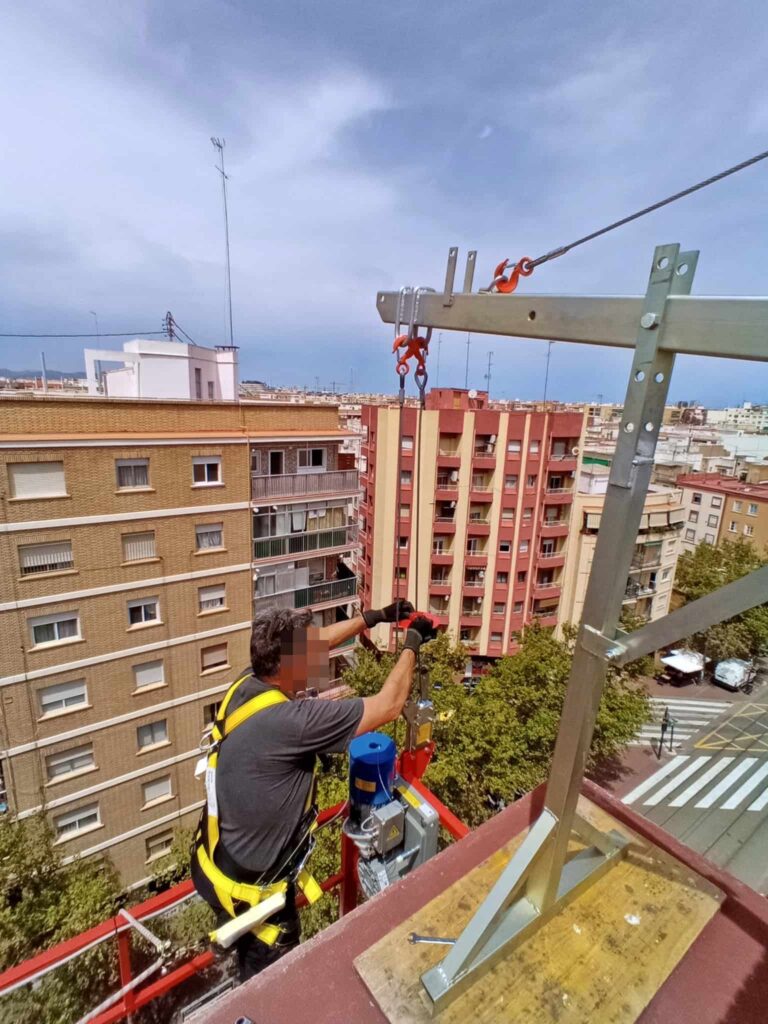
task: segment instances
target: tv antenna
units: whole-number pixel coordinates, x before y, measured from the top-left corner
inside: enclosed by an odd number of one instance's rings
[[[220,159],[220,165],[215,165],[217,171],[221,174],[225,233],[225,248],[228,314],[229,334],[229,344],[234,348],[232,309],[230,250],[228,215],[227,188],[228,176],[225,171],[224,162],[224,156],[225,140],[217,137],[211,137],[211,143],[218,152]]]

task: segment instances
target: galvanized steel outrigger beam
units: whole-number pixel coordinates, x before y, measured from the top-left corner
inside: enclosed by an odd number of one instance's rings
[[[468,292],[472,278],[469,260],[463,293],[453,293],[457,249],[450,250],[444,293],[423,293],[415,318],[412,294],[379,293],[376,306],[385,323],[411,315],[416,326],[634,348],[634,355],[596,548],[543,810],[492,889],[443,960],[421,977],[434,1011],[438,1011],[602,874],[624,851],[624,841],[616,834],[604,835],[577,816],[576,809],[607,669],[768,600],[768,571],[761,570],[711,596],[627,635],[618,629],[624,591],[648,488],[675,355],[681,353],[768,361],[768,299],[689,298],[698,252],[680,253],[678,244],[656,248],[645,297],[627,298],[504,295]],[[569,858],[567,849],[574,831],[587,847]]]

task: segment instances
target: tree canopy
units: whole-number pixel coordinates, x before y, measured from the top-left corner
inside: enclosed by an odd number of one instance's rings
[[[693,601],[767,564],[768,556],[742,537],[735,540],[726,540],[717,546],[706,543],[699,544],[693,551],[684,553],[679,559],[674,588],[688,601]],[[748,660],[765,654],[768,650],[768,605],[764,604],[697,634],[689,639],[690,645],[716,661],[734,657]]]

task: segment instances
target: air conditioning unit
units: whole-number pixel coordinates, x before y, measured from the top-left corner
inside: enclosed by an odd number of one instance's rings
[[[457,503],[455,501],[451,501],[449,506],[451,510],[455,510],[456,506]]]
[[[480,569],[477,575],[479,580],[484,580],[485,575],[485,571]]]
[[[459,476],[458,471],[455,470],[451,472],[450,477],[451,482],[456,483],[458,480]]]
[[[490,444],[493,445],[496,441],[497,439],[497,435],[493,434],[490,437]]]

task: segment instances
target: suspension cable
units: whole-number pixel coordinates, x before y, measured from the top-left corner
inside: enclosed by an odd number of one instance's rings
[[[592,240],[689,195],[759,162],[768,158],[768,149],[746,160],[701,181],[619,220],[605,226],[568,244],[555,249],[535,259],[525,261],[525,268],[530,270],[544,263],[563,255],[576,247]]]

